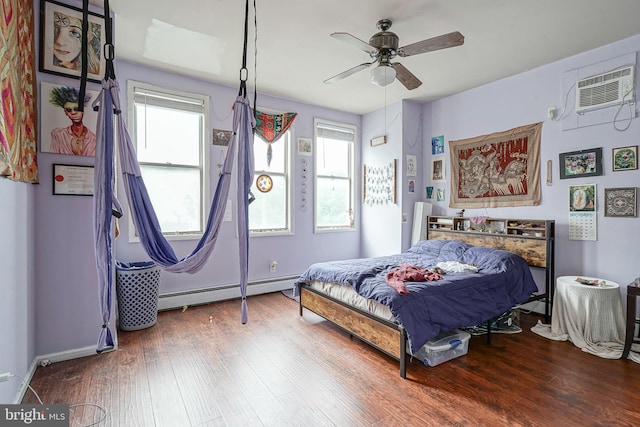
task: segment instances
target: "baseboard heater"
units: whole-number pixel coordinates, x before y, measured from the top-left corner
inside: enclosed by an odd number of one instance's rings
[[[169,310],[189,306],[207,304],[213,302],[237,298],[241,297],[240,288],[239,283],[198,289],[180,292],[162,294],[159,296],[158,311]],[[301,276],[297,275],[272,279],[253,281],[248,283],[247,288],[247,295],[257,295],[267,293],[276,292],[293,288],[293,283]]]

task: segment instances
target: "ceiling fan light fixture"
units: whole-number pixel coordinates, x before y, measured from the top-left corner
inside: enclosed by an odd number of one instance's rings
[[[392,83],[396,76],[396,70],[392,67],[388,65],[382,65],[372,68],[370,72],[370,76],[371,82],[379,86],[384,87]]]

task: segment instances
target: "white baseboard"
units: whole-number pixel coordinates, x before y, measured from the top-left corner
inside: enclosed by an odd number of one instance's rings
[[[158,310],[167,310],[179,308],[184,306],[197,305],[237,298],[241,297],[239,284],[232,284],[215,287],[200,289],[177,293],[161,294],[159,297]],[[247,296],[276,292],[292,288],[294,281],[300,277],[300,275],[250,282],[247,286]]]
[[[15,399],[15,404],[19,404],[23,399],[28,390],[28,386],[38,366],[46,366],[52,363],[54,363],[79,358],[94,355],[96,354],[96,347],[94,346],[87,347],[45,355],[36,356],[32,362],[26,375],[19,389]]]

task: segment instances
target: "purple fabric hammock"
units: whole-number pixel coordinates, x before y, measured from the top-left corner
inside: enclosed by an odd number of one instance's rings
[[[167,271],[195,273],[203,267],[214,248],[223,216],[230,185],[234,151],[237,143],[238,173],[237,198],[240,271],[240,287],[242,298],[242,323],[248,322],[248,312],[246,300],[246,290],[248,278],[248,199],[254,171],[253,150],[253,129],[255,122],[247,96],[238,96],[234,104],[233,133],[209,213],[205,232],[193,251],[183,259],[178,259],[172,247],[163,235],[143,181],[131,139],[121,113],[118,82],[114,79],[105,79],[102,84],[103,88],[97,102],[101,112],[98,119],[94,185],[94,224],[96,252],[103,326],[98,342],[97,352],[113,346],[113,339],[109,324],[111,318],[113,271],[112,241],[111,236],[112,211],[121,212],[120,206],[113,195],[114,177],[114,146],[116,141],[123,175],[123,181],[133,220],[144,248],[151,259]],[[115,110],[117,131],[115,135],[111,116]]]

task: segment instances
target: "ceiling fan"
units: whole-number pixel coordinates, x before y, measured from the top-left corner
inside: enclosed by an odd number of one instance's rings
[[[324,83],[333,83],[372,66],[370,73],[372,82],[384,87],[393,82],[396,77],[409,90],[415,89],[423,83],[412,73],[399,62],[391,62],[396,56],[405,57],[458,46],[464,44],[464,36],[459,32],[453,32],[421,41],[398,48],[399,37],[388,29],[393,25],[390,19],[378,20],[377,27],[380,31],[372,36],[368,43],[348,33],[340,32],[332,33],[331,36],[338,40],[342,41],[368,53],[373,61],[369,63],[363,63],[325,80]]]

